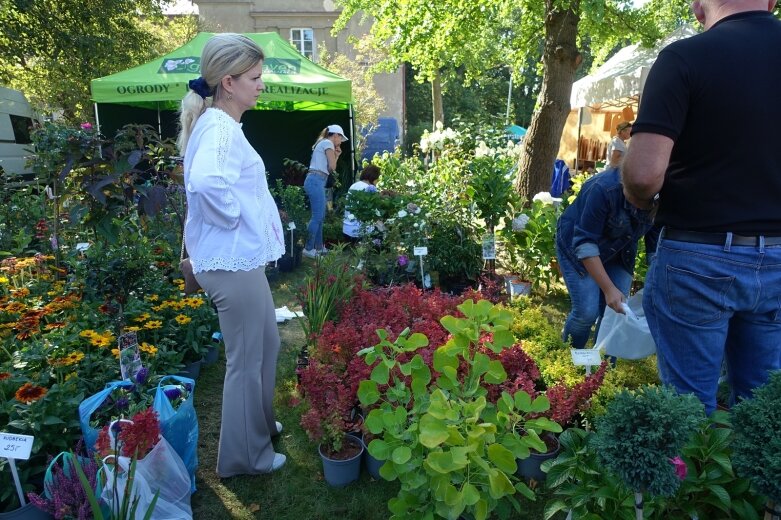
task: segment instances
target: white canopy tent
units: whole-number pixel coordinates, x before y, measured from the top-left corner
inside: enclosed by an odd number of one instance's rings
[[[660,51],[672,42],[697,34],[698,30],[690,25],[683,25],[664,38],[654,48],[646,48],[637,43],[621,49],[593,73],[579,80],[573,84],[570,100],[571,108],[577,112],[577,139],[575,147],[575,172],[578,168],[578,147],[580,142],[581,126],[590,120],[590,112],[594,110],[603,111],[612,109],[620,111],[623,107],[630,114],[634,113],[626,107],[637,109],[648,74]],[[610,129],[616,125],[609,125]]]

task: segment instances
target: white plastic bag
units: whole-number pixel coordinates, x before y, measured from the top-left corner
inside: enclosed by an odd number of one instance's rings
[[[142,459],[138,460],[133,481],[131,503],[138,497],[135,519],[143,519],[155,495],[159,488],[159,495],[150,520],[192,520],[190,501],[190,480],[187,469],[181,459],[166,440],[161,436],[152,450]],[[102,492],[102,498],[112,510],[118,511],[124,496],[131,461],[129,457],[120,456],[116,462],[122,471],[114,478],[114,465],[105,462],[102,469],[105,473],[105,486]]]
[[[606,307],[597,338],[595,348],[604,349],[607,355],[630,360],[639,360],[656,353],[656,346],[649,329],[642,305],[642,290],[630,297],[627,303],[630,311],[623,314],[616,313],[611,307]]]

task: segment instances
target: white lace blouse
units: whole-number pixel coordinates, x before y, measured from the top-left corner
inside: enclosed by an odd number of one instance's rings
[[[239,123],[219,109],[209,108],[198,119],[189,140],[184,157],[184,177],[188,207],[185,229],[185,243],[195,273],[214,270],[243,271],[251,270],[279,258],[285,251],[283,230],[277,208],[268,188],[264,162],[247,140]]]

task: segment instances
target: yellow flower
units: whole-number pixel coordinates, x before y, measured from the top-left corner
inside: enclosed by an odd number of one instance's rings
[[[149,313],[142,313],[141,315],[135,318],[134,317],[134,321],[139,322],[144,322],[150,319],[150,317],[151,317]]]
[[[190,298],[186,298],[183,302],[185,305],[191,308],[196,309],[204,305],[205,301],[200,298],[192,297]]]
[[[162,327],[162,321],[158,320],[151,320],[146,323],[145,322],[144,328],[150,330],[158,329]]]
[[[75,351],[66,356],[67,363],[65,364],[70,365],[75,364],[79,362],[85,357],[84,353],[83,353],[79,351]]]
[[[7,284],[9,283],[9,279],[8,278],[4,276],[0,276],[0,284]]]
[[[112,354],[117,358],[119,358],[119,355],[120,353],[118,348],[115,348],[111,350]]]
[[[147,301],[154,302],[159,300],[159,296],[157,294],[153,294],[146,297]]]
[[[76,372],[71,372],[65,376],[65,381],[67,381],[73,379],[78,378],[78,373]]]
[[[128,326],[123,329],[127,332],[136,332],[142,330],[141,327],[137,326]]]
[[[182,314],[180,314],[175,317],[176,322],[181,325],[189,324],[192,320],[190,317]]]
[[[139,348],[141,351],[147,353],[151,355],[155,355],[158,351],[157,347],[146,342],[142,342]]]
[[[96,331],[90,329],[86,329],[86,330],[81,331],[79,335],[84,338],[91,338],[94,336],[98,335]]]

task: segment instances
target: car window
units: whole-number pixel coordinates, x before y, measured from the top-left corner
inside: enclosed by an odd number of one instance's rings
[[[10,114],[10,118],[13,129],[15,140],[17,144],[31,144],[30,130],[33,124],[32,118]]]

